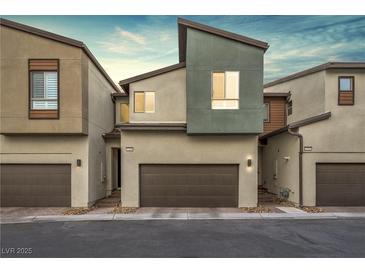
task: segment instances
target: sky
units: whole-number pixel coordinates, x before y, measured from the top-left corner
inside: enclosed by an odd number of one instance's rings
[[[271,45],[264,57],[264,82],[268,82],[305,69],[330,61],[365,61],[365,16],[178,16],[191,20],[267,42]],[[178,49],[177,16],[1,16],[1,17],[36,27],[84,42],[116,83],[123,79],[173,64],[178,63]]]

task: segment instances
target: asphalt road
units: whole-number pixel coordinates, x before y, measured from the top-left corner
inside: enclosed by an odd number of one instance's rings
[[[1,225],[1,257],[186,257],[190,258],[201,257],[365,257],[365,219],[351,220],[346,220],[193,220],[185,221],[175,220],[163,221],[159,220],[147,221],[114,221],[68,222],[8,224]]]

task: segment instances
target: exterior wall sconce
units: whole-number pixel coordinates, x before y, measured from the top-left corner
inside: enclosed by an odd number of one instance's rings
[[[252,165],[252,159],[248,159],[247,162],[247,167],[251,167]]]
[[[81,159],[77,159],[77,162],[76,160],[77,167],[81,167]]]

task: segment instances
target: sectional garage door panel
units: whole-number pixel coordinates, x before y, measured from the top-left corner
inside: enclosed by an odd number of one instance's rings
[[[316,169],[317,174],[316,177],[316,204],[319,206],[365,206],[365,163],[352,164],[346,163],[329,163],[327,164],[317,164]]]
[[[238,207],[238,165],[169,165],[140,165],[140,204],[144,207]]]
[[[1,164],[1,206],[5,207],[66,207],[71,206],[71,166],[67,164]]]

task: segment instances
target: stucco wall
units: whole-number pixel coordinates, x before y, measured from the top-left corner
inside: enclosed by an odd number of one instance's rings
[[[186,65],[187,73],[187,130],[188,134],[204,134],[249,133],[261,133],[263,129],[264,108],[263,101],[263,60],[264,50],[228,39],[197,30],[188,28],[187,33]],[[239,82],[239,109],[230,110],[224,109],[217,110],[211,108],[212,88],[212,71],[240,71]]]
[[[130,123],[156,122],[185,123],[186,121],[186,68],[176,70],[130,84],[130,106],[129,110],[130,114]],[[134,91],[155,91],[155,113],[134,113]]]
[[[289,200],[296,203],[299,203],[299,142],[298,138],[287,133],[283,133],[268,139],[268,144],[263,147],[263,179],[264,185],[271,193],[279,194],[281,189],[288,188],[291,190],[289,197]],[[288,161],[283,157],[291,157]],[[273,177],[276,173],[276,179]]]
[[[317,101],[315,95],[313,98],[311,93],[307,94],[306,100],[309,101],[306,105],[311,112],[317,108],[317,112],[310,115],[317,115],[323,112],[331,111],[331,118],[305,126],[299,128],[299,133],[303,135],[304,146],[311,150],[303,152],[303,204],[307,206],[315,206],[316,200],[316,163],[365,163],[365,92],[365,70],[336,70],[332,69],[322,73],[325,84],[323,88],[325,92],[323,107],[311,107],[316,105]],[[269,138],[269,145],[264,148],[264,167],[266,176],[266,180],[270,180],[272,173],[268,167],[273,164],[276,152],[276,147],[282,151],[289,150],[294,146],[284,138],[284,133],[273,137]],[[338,106],[338,75],[355,76],[355,104],[352,106]],[[296,164],[282,171],[283,176],[288,178],[300,173]],[[302,83],[303,87],[313,85],[310,81]],[[293,114],[298,111],[294,104]]]
[[[326,111],[331,111],[331,117],[326,120],[300,128],[300,132],[304,137],[304,146],[311,147],[312,151],[304,153],[303,160],[303,175],[304,173],[303,184],[304,189],[303,196],[304,204],[310,206],[314,206],[316,201],[316,163],[329,163],[333,162],[342,163],[365,163],[365,92],[365,70],[328,70],[326,73]],[[355,76],[355,104],[352,106],[338,106],[338,75]]]
[[[89,167],[89,201],[92,202],[105,196],[106,194],[106,158],[105,143],[102,134],[109,132],[114,128],[114,106],[110,95],[114,90],[97,69],[91,61],[88,61],[88,123],[89,133],[88,137],[89,153],[88,157]]]
[[[293,111],[292,115],[287,116],[287,123],[291,123],[297,121],[325,112],[325,71],[321,71],[303,77],[292,80],[270,87],[265,88],[264,92],[290,92],[293,106]]]
[[[250,136],[188,136],[182,132],[135,132],[129,131],[122,133],[121,141],[122,155],[122,202],[123,206],[132,207],[139,207],[139,164],[160,163],[172,164],[181,163],[195,164],[202,163],[207,164],[211,163],[228,164],[239,164],[239,206],[257,206],[257,137],[252,135]],[[253,163],[252,167],[247,167],[247,157],[252,157]],[[134,147],[134,152],[127,152],[125,147]]]
[[[71,205],[74,207],[81,207],[88,206],[88,145],[87,136],[8,136],[0,135],[0,163],[47,163],[56,163],[60,164],[64,163],[71,164]],[[82,162],[82,167],[76,167],[76,160],[81,158]]]
[[[0,129],[0,133],[87,133],[87,127],[84,123],[82,112],[87,110],[83,107],[82,100],[82,92],[81,49],[23,32],[5,27],[1,25],[0,30],[1,39],[0,40],[0,76],[1,80],[0,95],[0,119],[1,117]],[[59,59],[59,75],[60,83],[59,87],[60,107],[60,119],[56,120],[29,120],[28,117],[29,84],[28,59],[53,59]]]

